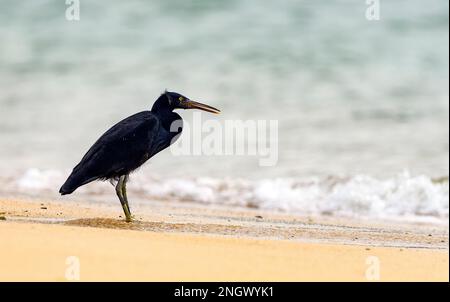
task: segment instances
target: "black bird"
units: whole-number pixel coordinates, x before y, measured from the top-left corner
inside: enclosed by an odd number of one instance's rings
[[[78,188],[95,180],[110,180],[112,184],[117,181],[116,192],[124,211],[127,223],[132,219],[126,191],[126,185],[129,178],[129,174],[145,163],[149,158],[173,144],[182,132],[182,121],[181,116],[174,112],[175,109],[198,109],[217,114],[221,111],[217,109],[201,103],[195,102],[180,94],[166,91],[155,102],[151,111],[144,111],[133,115],[119,122],[102,135],[83,157],[81,161],[74,169],[59,191],[63,195],[70,194]]]

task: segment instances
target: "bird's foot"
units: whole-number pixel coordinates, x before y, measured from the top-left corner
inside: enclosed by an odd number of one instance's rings
[[[125,222],[126,221],[128,223],[133,222],[135,220],[135,216],[133,215],[129,215],[131,216],[126,216]]]
[[[131,212],[129,208],[128,204],[124,204],[126,203],[122,204],[123,209],[125,216],[125,221],[128,222],[132,222],[132,221],[134,217],[135,216],[131,215]]]

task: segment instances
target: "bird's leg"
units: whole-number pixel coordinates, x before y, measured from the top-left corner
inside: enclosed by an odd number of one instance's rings
[[[131,210],[128,201],[126,187],[127,183],[129,179],[129,175],[125,175],[123,180],[122,187],[122,196],[129,213],[130,213],[130,220],[134,217],[131,214]]]
[[[126,176],[121,176],[116,186],[116,192],[119,199],[121,203],[126,219],[127,222],[131,222],[131,214],[128,206],[128,202],[125,201],[124,194],[123,195],[124,190],[123,189]]]

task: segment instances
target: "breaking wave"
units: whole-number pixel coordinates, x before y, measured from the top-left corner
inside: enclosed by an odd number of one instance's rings
[[[243,207],[305,215],[325,215],[339,217],[436,222],[437,223],[448,223],[449,213],[449,178],[435,179],[423,175],[413,176],[405,172],[391,178],[380,179],[365,175],[349,177],[305,178],[300,179],[284,178],[254,180],[225,178],[221,179],[205,177],[189,178],[161,178],[141,173],[134,175],[128,187],[131,194],[136,194],[145,202],[156,200],[177,201],[236,207]],[[5,188],[11,192],[33,192],[38,193],[44,191],[55,193],[67,175],[59,171],[43,171],[36,169],[31,169],[17,177],[4,180]],[[112,191],[109,185],[99,183],[93,183],[79,189],[78,194],[106,194]]]

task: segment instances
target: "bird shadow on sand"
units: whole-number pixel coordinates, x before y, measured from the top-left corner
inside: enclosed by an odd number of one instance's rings
[[[172,223],[153,221],[138,221],[126,222],[122,220],[107,218],[90,218],[88,219],[77,219],[64,222],[65,225],[101,228],[117,229],[143,231],[164,232],[187,232],[202,233],[206,231],[210,233],[231,234],[241,232],[243,231],[241,226],[228,225],[212,224],[179,223]]]
[[[134,230],[139,230],[143,228],[142,222],[138,221],[129,222],[125,222],[124,220],[113,219],[109,218],[87,218],[85,219],[76,219],[67,221],[63,224],[67,225],[78,226],[89,227],[104,228],[121,229]]]

